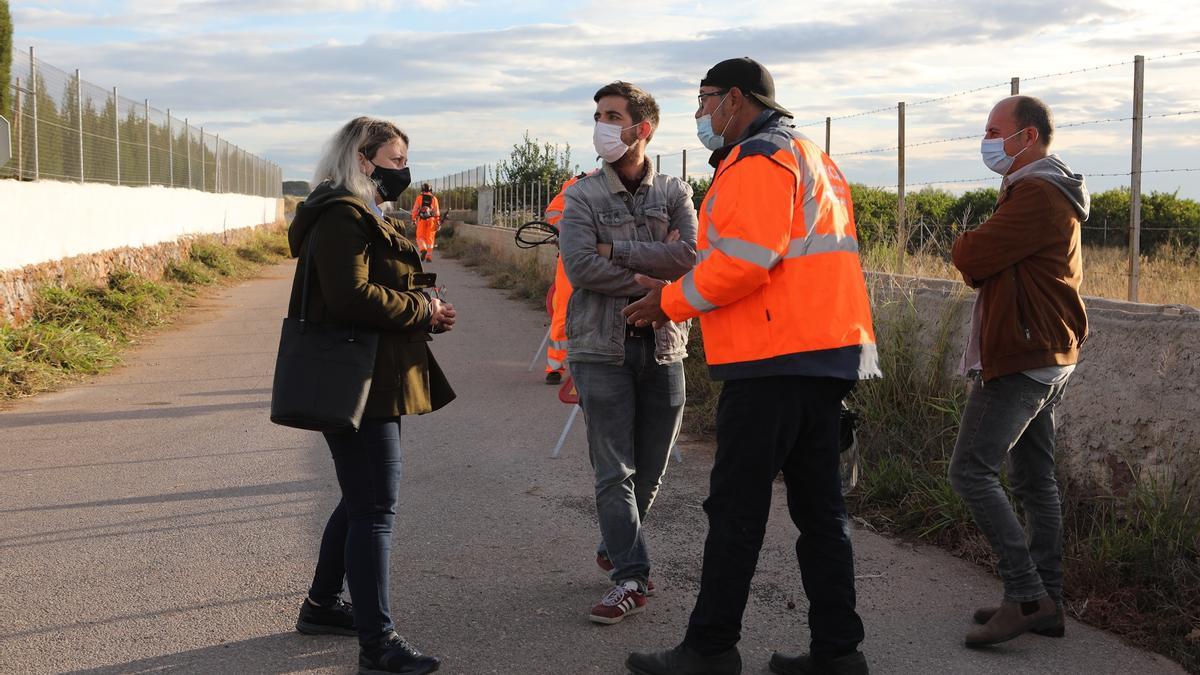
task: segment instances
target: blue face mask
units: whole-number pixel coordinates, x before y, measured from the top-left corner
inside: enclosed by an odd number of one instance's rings
[[[983,139],[981,143],[981,150],[982,160],[989,169],[1001,175],[1006,176],[1017,156],[1029,148],[1027,146],[1015,155],[1009,156],[1004,149],[1004,144],[1010,139],[1022,133],[1024,128],[1011,136],[1003,139]]]
[[[725,146],[726,142],[723,135],[715,133],[712,126],[712,113],[703,116],[697,119],[697,137],[704,146],[711,151],[715,151]],[[723,103],[726,97],[722,97],[721,101],[715,109],[714,107],[714,113]],[[726,129],[730,120],[727,120],[725,127]]]

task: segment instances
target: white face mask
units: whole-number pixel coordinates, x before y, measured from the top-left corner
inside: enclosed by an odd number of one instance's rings
[[[1001,175],[1006,175],[1017,157],[1031,146],[1028,146],[1013,156],[1008,156],[1003,145],[1012,138],[1023,133],[1023,128],[1009,137],[1002,139],[983,139],[981,143],[981,150],[982,160],[989,169]]]
[[[723,134],[732,118],[728,119],[720,134],[716,133],[712,126],[712,114],[710,113],[697,119],[697,137],[706,148],[712,151],[716,151],[726,144]],[[728,94],[726,93],[716,107],[713,112],[720,108]]]
[[[638,124],[623,128],[617,125],[597,121],[594,128],[593,137],[594,147],[598,155],[611,164],[622,158],[631,146],[626,145],[621,138],[621,131],[636,128]]]

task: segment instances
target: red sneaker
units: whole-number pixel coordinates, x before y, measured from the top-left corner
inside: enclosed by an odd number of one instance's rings
[[[644,594],[636,590],[623,585],[616,585],[590,611],[589,619],[594,622],[609,625],[619,623],[627,616],[641,612],[645,607],[647,600]]]
[[[614,565],[608,557],[606,553],[598,552],[596,558],[596,562],[599,568],[605,572],[610,572],[614,569]],[[648,579],[646,583],[647,587],[645,595],[648,597],[652,597],[656,594],[655,587],[652,581]]]

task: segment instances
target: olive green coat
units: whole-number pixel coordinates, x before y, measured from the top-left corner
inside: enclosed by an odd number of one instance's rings
[[[380,336],[372,383],[363,418],[385,418],[430,412],[446,405],[456,396],[428,347],[431,315],[430,299],[422,289],[434,286],[436,275],[424,273],[416,247],[390,220],[376,216],[361,199],[349,192],[322,182],[299,207],[287,234],[292,254],[299,257],[288,313],[289,317],[299,317],[305,256],[314,242],[307,317],[309,321],[346,323],[378,329]]]

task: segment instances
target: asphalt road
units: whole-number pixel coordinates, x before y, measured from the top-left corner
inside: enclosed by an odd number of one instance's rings
[[[292,632],[297,609],[309,582],[320,530],[338,497],[327,449],[318,434],[272,426],[267,419],[272,367],[292,267],[270,268],[265,278],[229,288],[202,302],[177,327],[151,338],[130,353],[125,367],[91,382],[10,406],[0,419],[0,673],[351,673],[357,656],[354,638],[306,637]],[[679,641],[696,592],[705,524],[701,507],[712,449],[685,441],[683,464],[672,463],[648,526],[658,593],[645,612],[613,627],[587,622],[587,610],[606,591],[606,580],[592,562],[597,534],[582,423],[570,435],[561,460],[547,458],[570,410],[526,367],[545,329],[544,318],[449,260],[432,264],[460,311],[460,326],[433,347],[460,396],[447,410],[403,422],[405,465],[393,560],[392,605],[401,632],[426,652],[441,656],[447,673],[622,673],[627,651],[671,646]],[[917,548],[859,529],[855,534],[860,607],[869,634],[863,648],[875,673],[1181,673],[1176,665],[1074,622],[1062,641],[1028,635],[986,652],[960,646],[972,607],[998,599],[1000,585],[985,572],[933,548]],[[740,644],[748,673],[764,673],[771,649],[802,650],[806,646],[805,603],[793,554],[793,530],[778,494]]]

